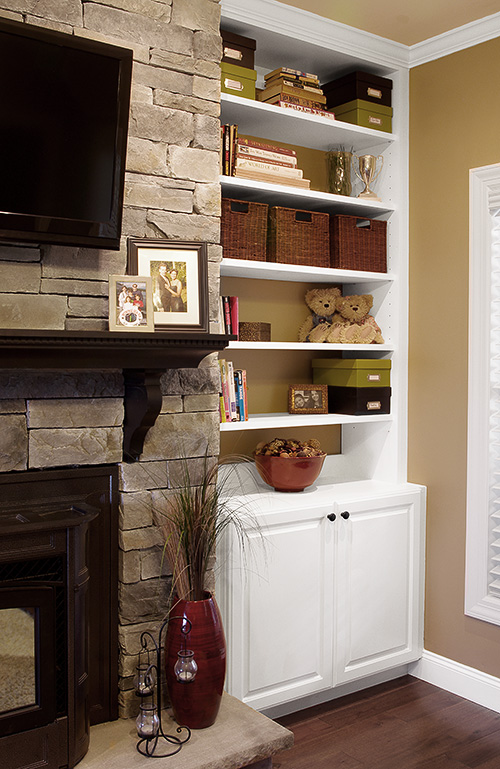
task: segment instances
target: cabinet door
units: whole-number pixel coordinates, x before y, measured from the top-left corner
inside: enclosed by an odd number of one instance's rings
[[[228,560],[224,567],[223,588],[228,640],[228,689],[231,694],[258,709],[288,701],[333,686],[332,639],[333,617],[333,554],[335,531],[334,524],[325,517],[333,509],[322,507],[267,514],[261,517],[262,536],[251,536],[246,565],[242,565],[240,559]]]
[[[421,623],[423,586],[422,582],[423,514],[420,491],[369,503],[362,501],[337,506],[337,534],[338,555],[335,574],[336,598],[335,635],[336,683],[341,683],[418,659],[422,648],[422,628]]]

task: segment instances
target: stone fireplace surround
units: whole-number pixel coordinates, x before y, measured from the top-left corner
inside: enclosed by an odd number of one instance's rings
[[[34,334],[72,332],[82,336],[99,335],[107,330],[108,275],[126,273],[126,237],[206,241],[209,261],[209,306],[212,331],[217,331],[220,247],[219,126],[220,7],[217,0],[144,0],[140,3],[70,0],[35,3],[31,0],[0,0],[0,16],[134,49],[134,58],[121,248],[117,251],[57,246],[0,245],[0,327]],[[123,440],[125,385],[123,371],[134,367],[133,349],[120,363],[83,367],[65,351],[56,367],[44,368],[42,361],[21,366],[2,349],[0,360],[0,473],[21,473],[27,470],[115,464],[119,471],[119,695],[120,715],[133,715],[136,703],[131,683],[141,631],[156,628],[164,614],[168,568],[162,567],[160,535],[153,523],[153,507],[175,486],[180,456],[188,456],[194,467],[206,450],[215,457],[219,450],[218,403],[219,378],[214,353],[204,358],[198,367],[181,362],[181,368],[172,368],[164,356],[157,357],[155,372],[159,413],[145,439],[139,462],[123,462]]]

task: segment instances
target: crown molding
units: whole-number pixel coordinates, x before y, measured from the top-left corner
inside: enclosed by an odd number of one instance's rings
[[[409,50],[408,46],[387,39],[349,26],[301,9],[296,8],[274,0],[221,0],[222,17],[248,25],[259,27],[270,31],[287,35],[315,45],[350,55],[369,59],[384,66],[409,68]]]
[[[451,30],[416,44],[409,46],[363,31],[304,10],[287,5],[276,0],[221,0],[222,16],[246,24],[263,28],[273,32],[284,34],[326,48],[368,59],[381,65],[407,68],[412,68],[490,40],[500,36],[500,13],[496,13]]]
[[[409,47],[409,64],[411,68],[477,45],[500,36],[500,13],[496,13],[428,39]]]

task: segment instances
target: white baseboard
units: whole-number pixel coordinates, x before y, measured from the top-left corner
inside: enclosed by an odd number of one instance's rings
[[[500,679],[431,652],[424,650],[422,658],[418,661],[409,665],[409,674],[492,710],[500,713]]]

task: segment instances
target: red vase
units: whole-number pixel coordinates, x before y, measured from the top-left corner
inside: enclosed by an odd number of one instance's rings
[[[226,668],[226,644],[220,612],[213,596],[207,592],[205,599],[198,601],[187,601],[174,598],[172,605],[165,643],[166,680],[169,697],[175,719],[179,725],[187,726],[192,729],[201,729],[212,725],[216,720],[222,697]],[[188,683],[178,682],[174,672],[174,666],[178,658],[178,651],[186,647],[193,651],[198,670],[194,679]],[[191,622],[191,629],[186,637],[182,632],[182,627],[186,628],[185,618]]]

